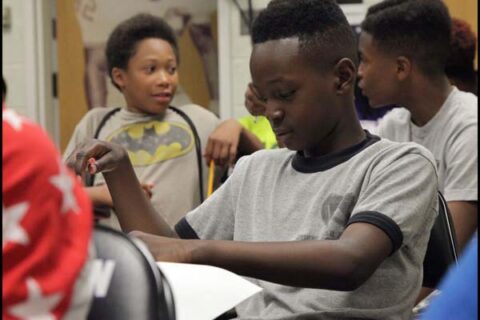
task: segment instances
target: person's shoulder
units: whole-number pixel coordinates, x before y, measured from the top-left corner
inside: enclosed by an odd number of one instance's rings
[[[413,142],[402,142],[392,141],[388,139],[381,138],[379,142],[375,144],[378,149],[378,156],[384,159],[389,159],[389,161],[394,161],[400,159],[404,157],[413,156],[419,159],[419,161],[424,161],[430,163],[435,169],[436,165],[432,152],[423,146],[417,143]]]
[[[244,128],[249,129],[253,126],[255,117],[250,115],[249,115],[238,118],[237,120]]]
[[[218,121],[218,117],[211,111],[206,108],[196,104],[188,104],[177,107],[174,107],[184,112],[189,116],[192,117],[196,117],[208,120],[213,120]]]
[[[259,150],[252,154],[253,155],[257,158],[264,159],[269,159],[282,158],[289,157],[295,154],[297,152],[286,148],[277,148],[275,149],[263,149]]]
[[[477,130],[478,120],[478,110],[477,97],[472,93],[461,91],[454,87],[447,99],[442,106],[441,110],[439,112],[438,121],[440,124],[437,129],[438,134],[440,134],[445,137],[450,137],[450,139],[458,140],[459,135],[464,137],[461,139],[469,139],[477,135],[473,131]]]
[[[84,136],[84,135],[93,137],[94,133],[104,118],[111,112],[115,110],[121,110],[117,107],[96,107],[91,109],[84,115],[80,121],[76,126],[76,130],[73,134],[73,137]],[[121,112],[116,112],[117,115]],[[115,116],[115,114],[112,115]]]
[[[9,109],[3,111],[2,118],[2,123],[4,139],[3,154],[4,158],[13,153],[17,159],[21,158],[32,159],[37,163],[45,163],[42,161],[57,161],[60,159],[59,154],[55,145],[46,132],[40,125],[16,113],[15,111]],[[33,157],[30,155],[36,155]]]
[[[387,137],[393,139],[399,132],[403,132],[409,126],[410,118],[410,112],[406,109],[402,107],[398,107],[393,109],[388,112],[380,119],[375,127],[374,133],[375,133],[382,137]]]
[[[381,118],[378,121],[379,124],[390,123],[399,123],[397,124],[408,123],[410,120],[410,112],[405,108],[401,107],[397,107],[389,111]]]
[[[236,164],[243,163],[247,164],[255,163],[255,167],[259,167],[259,164],[269,166],[286,161],[290,161],[293,156],[294,156],[296,152],[285,148],[279,148],[275,149],[262,149],[255,152],[249,155],[244,156],[239,159]]]
[[[455,109],[456,113],[460,116],[466,117],[470,117],[475,116],[475,120],[478,113],[478,100],[477,96],[472,93],[462,91],[454,87],[452,94],[451,100],[448,102],[451,107]]]
[[[34,136],[41,133],[41,138],[48,136],[41,126],[11,109],[4,109],[2,112],[2,128],[9,133],[11,133],[14,135],[26,134],[30,135],[32,132]],[[11,142],[7,140],[6,142]]]
[[[478,101],[478,97],[474,94],[470,92],[463,91],[455,87],[454,86],[453,92],[454,96],[459,100],[460,100],[465,104],[472,104],[477,102]]]
[[[79,124],[80,126],[84,126],[88,128],[92,127],[90,126],[96,127],[101,120],[109,113],[114,110],[121,109],[117,107],[96,107],[87,111],[87,112],[82,118]]]
[[[85,114],[85,118],[86,117],[94,119],[103,118],[103,116],[104,116],[114,110],[121,109],[118,107],[96,107],[91,109]]]

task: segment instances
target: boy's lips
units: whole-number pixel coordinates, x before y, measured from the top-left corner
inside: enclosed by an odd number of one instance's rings
[[[363,84],[364,83],[360,81],[358,84],[358,86],[363,96],[367,96],[366,91],[365,93],[365,89]]]
[[[168,92],[163,92],[165,93],[160,93],[152,95],[154,99],[158,101],[159,102],[164,102],[162,103],[169,102],[171,100],[172,96],[172,94]]]
[[[275,135],[279,138],[287,135],[293,132],[291,130],[283,129],[274,129],[274,131]]]

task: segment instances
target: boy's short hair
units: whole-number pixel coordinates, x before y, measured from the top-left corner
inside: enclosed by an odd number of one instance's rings
[[[449,50],[449,44],[451,28],[451,19],[447,8],[442,0],[386,0],[368,8],[366,17],[361,26],[363,31],[371,34],[377,47],[388,53],[405,56],[415,62],[423,73],[427,75],[443,74]]]
[[[476,43],[477,39],[475,34],[468,23],[462,20],[456,18],[452,18],[452,25],[450,45],[450,52],[447,61],[445,70],[448,77],[457,77],[466,80],[472,80],[475,76],[474,62],[476,49]]]
[[[106,56],[109,76],[112,78],[111,70],[115,67],[126,70],[129,60],[135,53],[138,42],[148,38],[157,38],[168,42],[172,47],[179,64],[179,55],[177,43],[175,35],[172,29],[162,18],[150,14],[140,13],[124,21],[117,25],[110,35],[107,42],[106,49]],[[117,85],[112,81],[118,89]]]
[[[254,21],[252,29],[252,44],[257,44],[269,41],[293,37],[298,37],[302,54],[321,70],[325,70],[331,67],[342,58],[346,57],[357,63],[356,37],[343,12],[334,0],[272,0]]]

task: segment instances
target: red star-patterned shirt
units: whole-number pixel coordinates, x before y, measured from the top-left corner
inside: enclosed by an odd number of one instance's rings
[[[29,319],[38,317],[44,319],[60,319],[72,313],[72,305],[78,306],[81,302],[76,294],[89,281],[80,282],[79,280],[89,258],[89,248],[92,229],[92,211],[90,202],[81,185],[70,170],[62,163],[60,154],[45,132],[37,125],[2,106],[2,131],[3,135],[2,162],[3,169],[2,188],[2,252],[3,258],[2,319]],[[83,289],[83,298],[88,299],[88,294]]]

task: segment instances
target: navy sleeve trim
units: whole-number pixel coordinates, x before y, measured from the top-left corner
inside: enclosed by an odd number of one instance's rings
[[[374,225],[384,231],[390,239],[392,243],[392,250],[390,254],[391,255],[397,250],[399,249],[403,242],[403,235],[401,230],[397,223],[392,219],[384,214],[378,212],[370,211],[355,214],[348,220],[347,226],[351,224],[360,222],[364,223],[368,223]]]
[[[183,239],[200,239],[195,231],[190,225],[186,219],[187,218],[182,218],[175,226],[175,230],[179,237]]]

